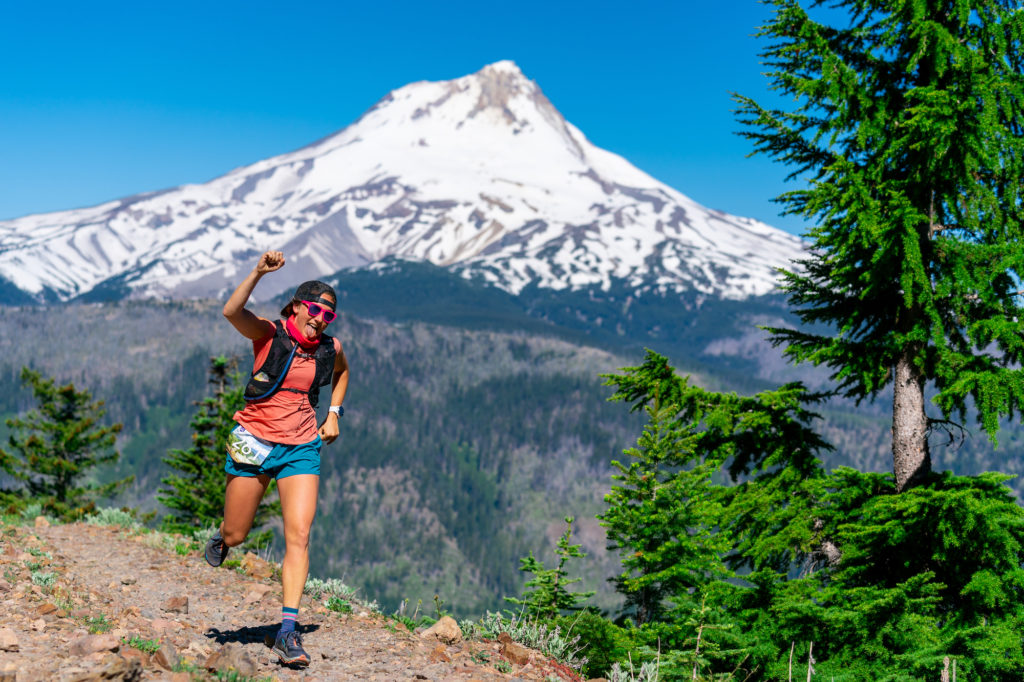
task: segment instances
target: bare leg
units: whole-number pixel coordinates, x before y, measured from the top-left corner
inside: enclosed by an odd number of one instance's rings
[[[243,542],[251,529],[258,506],[270,482],[270,476],[262,475],[255,477],[245,477],[228,474],[226,488],[224,518],[221,529],[222,538],[227,546],[235,546]]]
[[[282,510],[286,548],[282,566],[283,606],[298,609],[308,573],[309,559],[309,539],[310,529],[316,513],[319,480],[319,476],[312,474],[301,474],[278,479],[278,489]]]

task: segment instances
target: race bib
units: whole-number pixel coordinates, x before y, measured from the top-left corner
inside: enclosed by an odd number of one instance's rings
[[[263,440],[250,433],[241,425],[237,425],[229,434],[227,447],[229,455],[236,463],[257,466],[261,465],[273,449],[274,444]]]

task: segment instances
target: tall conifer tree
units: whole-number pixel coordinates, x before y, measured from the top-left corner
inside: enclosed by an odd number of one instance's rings
[[[104,426],[100,423],[106,412],[103,401],[94,401],[87,390],[78,391],[72,383],[58,387],[53,379],[44,377],[38,372],[25,367],[21,373],[21,381],[30,387],[39,406],[21,417],[9,419],[5,422],[12,432],[7,441],[12,453],[0,449],[0,466],[25,483],[23,491],[31,499],[39,501],[50,511],[65,519],[77,518],[95,508],[95,501],[112,496],[133,480],[133,476],[101,485],[92,480],[96,466],[115,463],[120,455],[115,449],[116,437],[123,427],[120,423]]]
[[[160,481],[169,488],[159,490],[158,499],[172,511],[162,519],[162,529],[189,534],[194,530],[218,524],[223,516],[225,493],[225,479],[224,466],[227,449],[227,438],[234,425],[232,414],[244,407],[243,385],[235,385],[235,360],[221,356],[210,359],[209,382],[214,388],[213,394],[196,403],[198,408],[190,423],[193,431],[191,448],[170,450],[164,462],[177,472],[170,474]],[[277,503],[270,505],[265,503],[260,505],[254,525],[259,527],[277,508]],[[271,531],[250,535],[250,542],[258,545],[270,540]]]
[[[891,383],[894,393],[892,450],[897,491],[916,484],[931,472],[928,432],[945,419],[964,419],[968,406],[976,406],[982,426],[994,441],[1000,417],[1012,416],[1024,403],[1024,343],[1020,321],[1024,247],[1022,243],[1024,144],[1023,12],[1015,0],[844,0],[809,3],[811,14],[795,0],[773,0],[775,17],[760,33],[771,41],[765,53],[772,88],[795,103],[791,110],[768,109],[745,97],[738,97],[739,117],[756,148],[794,167],[790,178],[806,179],[808,186],[778,197],[787,213],[804,216],[818,225],[809,231],[810,255],[785,276],[785,289],[803,323],[830,326],[835,334],[774,328],[774,339],[792,358],[832,367],[839,392],[858,400],[875,397]],[[935,414],[926,412],[925,387],[931,382],[937,390]],[[817,19],[819,11],[827,19],[843,16],[836,26]]]

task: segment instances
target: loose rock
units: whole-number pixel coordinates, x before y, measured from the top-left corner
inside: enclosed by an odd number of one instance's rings
[[[225,645],[211,655],[203,665],[208,671],[235,671],[242,676],[253,676],[257,669],[257,663],[249,652],[236,643],[230,643]]]
[[[171,670],[180,663],[180,657],[174,647],[168,643],[163,643],[158,650],[153,655],[151,659],[153,663],[166,670]]]
[[[87,635],[79,638],[72,642],[70,646],[70,651],[71,655],[81,657],[100,652],[117,650],[120,646],[120,642],[117,637],[111,634],[98,634],[94,635]]]
[[[136,660],[130,661],[120,657],[114,657],[114,660],[105,663],[99,669],[79,674],[66,678],[66,682],[135,682],[142,678],[142,665]]]
[[[262,600],[267,594],[273,590],[272,586],[261,584],[254,584],[247,593],[244,599],[244,604],[253,604]]]
[[[530,660],[531,655],[529,649],[513,641],[502,643],[500,651],[501,655],[510,661],[518,665],[526,665]]]
[[[0,650],[13,652],[19,650],[19,641],[17,636],[13,631],[8,628],[0,628]]]
[[[129,661],[133,660],[137,660],[142,667],[148,666],[150,662],[150,656],[144,652],[133,647],[125,647],[120,653],[122,657]]]
[[[170,598],[163,603],[161,607],[165,612],[188,614],[189,610],[189,600],[187,596],[176,596]]]
[[[241,562],[242,569],[250,576],[260,579],[269,579],[273,574],[273,565],[250,552],[244,555]]]
[[[444,616],[420,635],[425,638],[432,637],[446,644],[454,644],[461,641],[463,637],[461,630],[454,619],[449,616]]]

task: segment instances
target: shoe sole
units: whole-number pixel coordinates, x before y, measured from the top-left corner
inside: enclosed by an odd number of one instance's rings
[[[277,650],[272,648],[273,653],[278,656],[281,663],[285,665],[292,666],[307,667],[310,662],[308,658],[302,657],[290,659]]]
[[[220,556],[218,561],[215,564],[214,558],[211,558],[210,547],[208,545],[204,552],[204,556],[207,563],[213,567],[218,567],[223,564],[230,548],[229,548],[222,544],[224,551]]]
[[[269,634],[265,634],[264,639],[264,644],[278,657],[280,662],[284,665],[306,667],[310,664],[309,658],[296,658],[290,659],[282,652],[275,648],[275,638]]]

